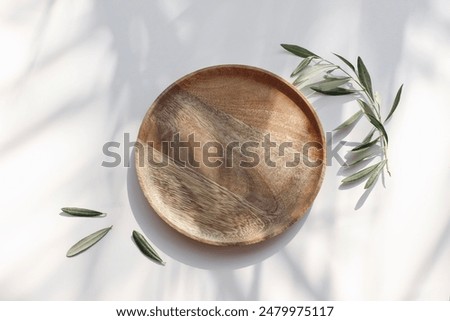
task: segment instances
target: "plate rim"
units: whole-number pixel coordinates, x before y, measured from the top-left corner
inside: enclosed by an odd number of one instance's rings
[[[189,238],[205,244],[220,246],[237,246],[255,244],[274,237],[283,233],[291,226],[303,218],[312,206],[321,188],[325,175],[327,154],[326,141],[321,121],[312,105],[302,93],[293,85],[280,76],[270,71],[258,67],[241,64],[219,64],[198,69],[183,76],[172,83],[160,93],[147,110],[141,122],[136,140],[136,144],[140,143],[147,120],[153,114],[154,108],[164,96],[176,86],[190,78],[194,77],[198,74],[216,69],[230,69],[249,70],[253,72],[264,74],[278,81],[282,84],[304,103],[313,118],[319,132],[323,153],[323,157],[320,174],[316,184],[316,188],[311,194],[311,202],[306,209],[299,214],[295,216],[286,224],[279,229],[269,234],[265,234],[263,237],[255,238],[251,240],[235,242],[226,242],[202,238],[192,234],[176,226],[164,215],[153,204],[147,190],[142,177],[142,173],[139,169],[138,148],[134,148],[134,165],[140,188],[147,202],[155,213],[166,223],[172,228],[183,235]],[[292,95],[288,96],[292,99]]]

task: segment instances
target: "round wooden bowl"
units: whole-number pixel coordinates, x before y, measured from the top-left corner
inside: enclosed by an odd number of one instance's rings
[[[310,207],[319,190],[325,170],[325,140],[320,122],[312,107],[294,87],[281,78],[267,71],[254,67],[239,65],[220,65],[199,70],[180,79],[170,86],[159,96],[146,113],[140,128],[135,150],[136,170],[140,185],[147,200],[158,215],[171,226],[187,236],[204,243],[224,246],[256,243],[279,234],[303,216]]]

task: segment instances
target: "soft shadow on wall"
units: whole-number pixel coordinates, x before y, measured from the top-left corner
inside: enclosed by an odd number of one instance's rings
[[[195,12],[199,10],[208,14],[220,16],[220,10],[225,9],[231,14],[237,2],[216,4],[205,1],[163,2],[150,3],[138,1],[130,1],[125,4],[117,1],[105,3],[99,1],[94,4],[90,31],[105,30],[111,37],[110,51],[116,58],[110,85],[107,91],[109,106],[107,116],[110,123],[108,139],[113,140],[119,137],[127,124],[138,124],[150,104],[165,87],[181,76],[195,69],[216,63],[221,58],[216,55],[208,60],[206,56],[196,52],[200,43],[195,36],[202,35],[203,39],[209,40],[203,33],[214,20],[205,15],[205,21],[195,19]],[[172,230],[155,215],[151,215],[151,210],[139,189],[133,167],[127,171],[127,185],[130,204],[137,221],[151,241],[174,259],[199,268],[210,269],[223,268],[224,261],[228,270],[214,272],[218,290],[228,280],[232,280],[232,270],[241,267],[256,264],[254,270],[255,278],[252,297],[258,298],[259,280],[264,277],[264,273],[258,265],[261,261],[283,249],[294,237],[304,222],[299,222],[285,233],[272,241],[237,252],[232,249],[224,249],[219,252],[211,247],[202,245],[188,239]],[[419,7],[424,11],[426,5],[417,1],[390,2],[385,1],[374,5],[362,4],[358,17],[364,26],[359,37],[356,41],[363,46],[372,28],[388,14],[387,23],[392,25],[394,30],[388,39],[383,38],[372,42],[374,47],[379,41],[397,53],[389,57],[390,65],[394,66],[399,63],[404,28],[410,14]],[[307,291],[312,298],[323,299],[330,298],[333,281],[327,271],[318,283],[307,283],[308,277],[305,267],[306,261],[283,254],[281,258],[286,261],[296,282]],[[324,124],[329,124],[330,120],[340,116],[342,112],[334,110],[330,112],[328,104],[325,100],[321,109],[322,102],[317,104],[320,117],[324,119]],[[276,15],[292,17],[289,13],[302,12],[303,2],[289,2],[289,7],[276,8]],[[86,101],[67,101],[67,107],[57,113],[53,120],[57,120],[72,112],[67,109],[74,105],[81,109],[92,97],[85,97]],[[389,79],[388,88],[394,88],[392,78],[395,72],[375,67],[375,79]],[[309,30],[320,29],[320,25],[315,25],[315,17],[322,13],[313,11],[311,15],[305,16],[301,23],[309,26]],[[265,53],[270,56],[275,52],[282,53],[278,47],[264,48],[263,53],[259,52],[254,60],[256,66]],[[221,31],[227,33],[228,39],[232,39],[235,32],[229,21],[224,20]],[[335,226],[334,211],[325,214],[328,224],[324,228],[331,232]],[[230,287],[230,297],[241,297],[242,289],[238,285]],[[286,25],[282,28],[295,28],[298,22],[291,17],[292,26]],[[328,248],[332,248],[333,238],[330,233]],[[185,251],[181,251],[174,244],[183,244]],[[328,201],[331,205],[338,196],[331,196]],[[221,53],[225,62],[229,62],[226,53]],[[233,19],[240,19],[242,14],[237,12]],[[223,50],[219,43],[215,43],[217,49]],[[259,41],[266,41],[261,33]],[[211,260],[211,255],[216,256],[217,260]],[[56,2],[48,1],[50,7]],[[306,36],[299,35],[296,41]],[[377,52],[378,48],[374,48],[372,52]],[[110,190],[113,195],[117,190]],[[323,262],[329,266],[331,262]],[[172,35],[168,41],[167,35]],[[364,23],[371,20],[371,24]],[[110,184],[113,188],[117,184]],[[90,283],[87,278],[85,284]],[[280,59],[286,58],[280,55]]]
[[[138,119],[142,118],[150,102],[169,84],[191,70],[186,70],[184,65],[203,67],[208,61],[198,62],[194,53],[197,47],[194,42],[184,41],[183,36],[183,25],[179,23],[183,20],[190,34],[200,35],[206,26],[204,21],[193,21],[193,11],[200,10],[214,14],[218,9],[215,5],[204,2],[185,2],[183,8],[173,9],[173,22],[166,21],[170,5],[159,4],[151,8],[132,1],[126,8],[98,4],[97,10],[100,22],[109,29],[113,37],[111,50],[116,52],[117,62],[110,92],[111,107],[120,108],[116,103],[119,94],[124,91],[128,92],[125,104],[131,107],[117,113],[115,131],[110,135],[115,136],[120,132],[120,125],[123,119]],[[224,263],[228,270],[257,263],[283,248],[300,228],[301,223],[288,230],[293,235],[284,235],[287,239],[280,241],[275,239],[272,244],[261,245],[234,253],[232,249],[222,249],[220,253],[214,248],[202,245],[188,239],[169,228],[157,215],[151,215],[151,211],[138,186],[133,168],[129,168],[127,176],[130,204],[136,219],[147,236],[160,248],[171,257],[189,265],[207,269],[224,268]],[[387,10],[392,13],[387,23],[393,24],[394,31],[388,40],[387,47],[392,46],[397,53],[390,61],[393,65],[397,64],[401,50],[402,37],[408,14],[412,12],[414,6],[405,11],[402,3],[396,3],[387,8],[387,2],[382,2],[377,19],[382,20]],[[311,297],[325,299],[330,298],[330,289],[332,282],[329,275],[324,275],[321,283],[308,285]],[[292,273],[299,284],[307,284],[308,275],[302,274],[304,262],[285,255],[284,259],[291,268]],[[334,109],[330,111],[329,103],[325,100],[317,104],[320,117],[324,119],[325,124],[330,123],[330,119],[340,118],[341,112]],[[146,46],[136,41],[134,49],[129,43],[129,32],[133,28],[143,39],[148,38]],[[375,19],[372,10],[363,5],[359,14],[361,25],[367,19]],[[381,74],[375,70],[376,79],[392,79],[396,71],[380,68]],[[217,272],[217,286],[223,285],[224,280],[233,277],[227,272]],[[335,220],[331,211],[328,216],[329,222],[326,229],[333,230]],[[174,35],[169,42],[161,37],[163,28],[165,33]],[[363,45],[367,35],[361,31],[360,37],[356,40]],[[314,17],[312,13],[308,25],[314,30]],[[239,286],[235,290],[229,289],[239,297]],[[257,268],[255,269],[256,277],[263,277]],[[397,12],[402,12],[400,19],[394,19]],[[173,55],[172,52],[183,52],[182,56]],[[334,238],[330,236],[329,240],[330,248]],[[185,248],[181,248],[172,244],[182,244]],[[217,261],[211,259],[210,255],[216,256]],[[273,51],[282,52],[277,47]],[[293,5],[290,11],[296,11]],[[299,13],[302,5],[298,4]],[[329,199],[332,204],[334,196]]]

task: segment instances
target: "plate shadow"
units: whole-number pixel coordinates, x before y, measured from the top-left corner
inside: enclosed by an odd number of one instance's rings
[[[249,245],[224,247],[205,244],[194,240],[187,237],[177,231],[164,222],[152,208],[147,201],[139,185],[134,163],[134,153],[132,152],[130,156],[130,166],[127,171],[127,191],[131,210],[141,231],[160,252],[163,259],[170,262],[167,258],[168,255],[172,259],[197,268],[213,270],[234,269],[241,268],[259,263],[283,249],[294,237],[298,233],[309,216],[310,208],[303,218],[295,223],[285,231],[279,235],[268,240],[255,244]]]

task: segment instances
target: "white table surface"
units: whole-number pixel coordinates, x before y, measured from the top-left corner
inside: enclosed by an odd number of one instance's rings
[[[0,5],[0,189],[0,300],[276,300],[419,299],[448,300],[450,293],[450,166],[449,102],[450,97],[450,2],[445,0],[363,1],[229,1],[25,1],[3,1]],[[389,126],[391,178],[386,178],[386,189],[379,182],[370,195],[365,194],[362,185],[346,190],[339,189],[340,167],[335,160],[327,169],[322,187],[308,216],[279,237],[254,246],[235,248],[219,248],[200,244],[176,233],[152,213],[141,193],[132,167],[102,168],[101,162],[109,159],[102,153],[102,146],[109,141],[123,142],[125,132],[134,140],[145,112],[160,92],[181,76],[203,67],[228,63],[248,64],[269,70],[287,79],[299,60],[281,50],[280,43],[296,43],[333,60],[332,51],[354,60],[360,54],[371,72],[374,87],[382,94],[385,114],[400,84],[405,83],[402,101]],[[311,97],[325,130],[329,131],[356,110],[354,103],[334,99]],[[114,228],[101,243],[71,260],[65,257],[66,250],[77,240],[91,232],[112,224]],[[131,241],[130,234],[133,229],[143,231],[167,261],[165,268],[154,264],[140,254]],[[101,219],[70,218],[59,215],[62,206],[81,206],[106,211],[110,215]],[[363,121],[346,139],[360,140],[370,126]]]

